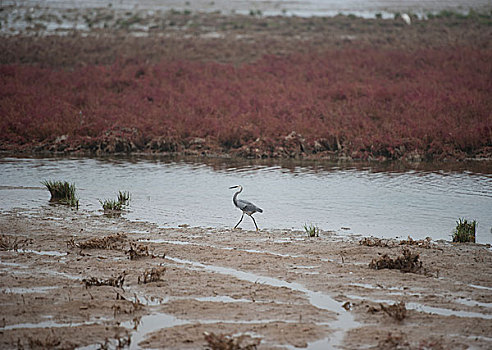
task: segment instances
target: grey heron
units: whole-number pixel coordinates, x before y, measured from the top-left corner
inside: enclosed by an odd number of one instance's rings
[[[261,213],[264,211],[263,210],[252,203],[248,201],[240,199],[237,198],[238,194],[242,192],[243,188],[241,185],[236,185],[238,186],[234,186],[230,187],[230,189],[239,188],[239,190],[234,194],[233,198],[233,202],[236,207],[242,211],[242,215],[240,221],[234,226],[234,230],[240,224],[244,216],[244,214],[246,214],[251,217],[255,225],[256,229],[256,231],[259,231],[258,227],[255,220],[252,215],[257,212]]]

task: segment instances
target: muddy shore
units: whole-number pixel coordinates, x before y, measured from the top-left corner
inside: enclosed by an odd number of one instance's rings
[[[366,241],[366,245],[360,244],[361,237],[338,236],[331,232],[321,232],[319,237],[307,237],[304,232],[279,230],[255,232],[251,231],[185,227],[165,229],[143,222],[136,223],[59,206],[46,206],[30,211],[16,210],[0,214],[1,249],[0,254],[1,307],[0,348],[116,348],[121,347],[140,348],[193,349],[210,347],[221,336],[229,336],[242,346],[256,346],[261,349],[298,348],[459,349],[486,349],[492,346],[492,254],[490,247],[473,244],[452,244],[448,242],[423,242],[419,245],[401,245],[399,241]],[[402,248],[409,248],[423,266],[407,273],[392,269],[371,270],[368,264],[386,254],[393,259],[402,255]],[[403,315],[395,310],[399,301],[404,303]],[[210,334],[207,342],[203,332]]]

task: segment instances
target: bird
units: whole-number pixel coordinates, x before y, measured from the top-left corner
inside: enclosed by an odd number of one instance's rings
[[[411,19],[409,15],[405,13],[404,13],[400,15],[402,16],[401,17],[406,24],[410,25],[411,23]]]
[[[256,229],[256,231],[259,231],[258,227],[255,220],[252,215],[257,212],[262,213],[263,211],[262,209],[258,207],[254,204],[248,201],[240,199],[237,198],[238,194],[242,192],[243,188],[240,184],[236,186],[232,186],[228,189],[232,189],[239,188],[239,190],[234,194],[233,198],[233,202],[236,207],[242,211],[242,215],[240,220],[239,221],[234,227],[235,230],[237,227],[241,222],[244,216],[244,214],[246,214],[251,217],[255,225]]]

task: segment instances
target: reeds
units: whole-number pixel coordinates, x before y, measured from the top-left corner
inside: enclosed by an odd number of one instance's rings
[[[455,223],[457,223],[456,227],[453,232],[452,236],[453,242],[461,242],[459,243],[471,242],[475,243],[475,239],[477,222],[475,220],[470,222],[466,219],[461,218]]]
[[[57,202],[78,208],[79,204],[79,200],[76,196],[76,191],[75,184],[73,184],[63,181],[44,180],[41,183],[46,186],[49,191],[51,195],[50,201]]]

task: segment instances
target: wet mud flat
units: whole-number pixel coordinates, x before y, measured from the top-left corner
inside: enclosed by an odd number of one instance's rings
[[[196,349],[231,340],[243,347],[266,349],[281,348],[422,348],[443,349],[490,348],[492,344],[492,254],[490,247],[472,244],[456,245],[447,242],[374,240],[364,240],[360,237],[342,237],[330,232],[321,232],[319,237],[310,238],[303,232],[286,230],[254,231],[183,227],[166,229],[144,222],[130,222],[122,218],[112,218],[58,206],[48,206],[29,211],[17,210],[0,214],[0,266],[1,348],[93,348],[108,347]],[[407,274],[397,269],[372,269],[368,266],[385,256],[395,258],[402,255],[402,249],[408,249],[419,258]]]

